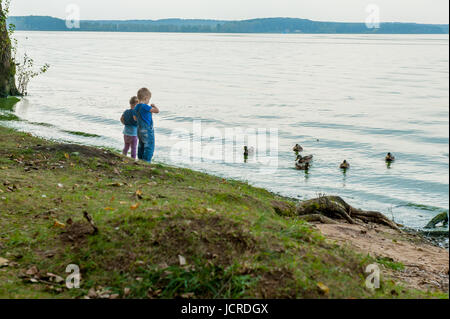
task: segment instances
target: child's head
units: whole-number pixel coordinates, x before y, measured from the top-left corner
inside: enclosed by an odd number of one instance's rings
[[[148,104],[150,101],[152,95],[149,89],[145,88],[141,88],[138,92],[137,95],[139,102],[142,103]]]
[[[133,96],[130,100],[130,107],[133,108],[139,103],[139,101],[137,97],[138,96]]]

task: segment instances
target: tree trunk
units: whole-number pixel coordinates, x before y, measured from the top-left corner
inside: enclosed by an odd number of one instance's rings
[[[18,95],[18,91],[16,87],[15,80],[15,76],[16,68],[11,56],[11,42],[9,38],[5,12],[3,10],[2,5],[2,1],[0,0],[0,97],[6,97],[10,95]]]

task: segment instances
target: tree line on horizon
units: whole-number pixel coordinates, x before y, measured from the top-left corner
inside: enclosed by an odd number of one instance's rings
[[[7,22],[15,25],[16,30],[33,31],[87,31],[110,32],[183,32],[206,33],[305,33],[368,34],[372,33],[387,34],[449,34],[449,25],[441,25],[406,23],[381,23],[379,28],[368,28],[365,23],[319,22],[305,19],[289,18],[267,18],[237,21],[175,19],[153,20],[82,20],[79,28],[68,29],[66,25],[66,21],[61,19],[43,16],[28,16],[24,17],[10,17]]]

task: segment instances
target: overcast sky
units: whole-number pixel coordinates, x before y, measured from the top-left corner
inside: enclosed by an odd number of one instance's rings
[[[228,20],[267,17],[294,17],[325,21],[365,22],[367,16],[366,7],[370,4],[376,4],[380,9],[380,21],[434,23],[449,24],[449,0],[374,0],[370,1],[362,0],[12,0],[11,15],[47,15],[62,18],[66,18],[66,6],[70,4],[76,4],[80,7],[81,19],[150,19],[173,18],[194,18],[223,19]]]

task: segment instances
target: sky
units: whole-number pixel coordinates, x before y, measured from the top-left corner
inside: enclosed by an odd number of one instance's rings
[[[320,21],[355,22],[365,22],[369,14],[366,10],[368,5],[375,4],[379,10],[379,19],[383,22],[409,22],[443,24],[449,24],[449,0],[305,0],[12,0],[11,9],[11,15],[46,15],[65,19],[67,15],[66,10],[71,3],[78,6],[81,20],[115,19],[119,20],[130,19],[158,19],[169,18],[237,20],[254,18],[273,17],[287,17],[302,18]]]

